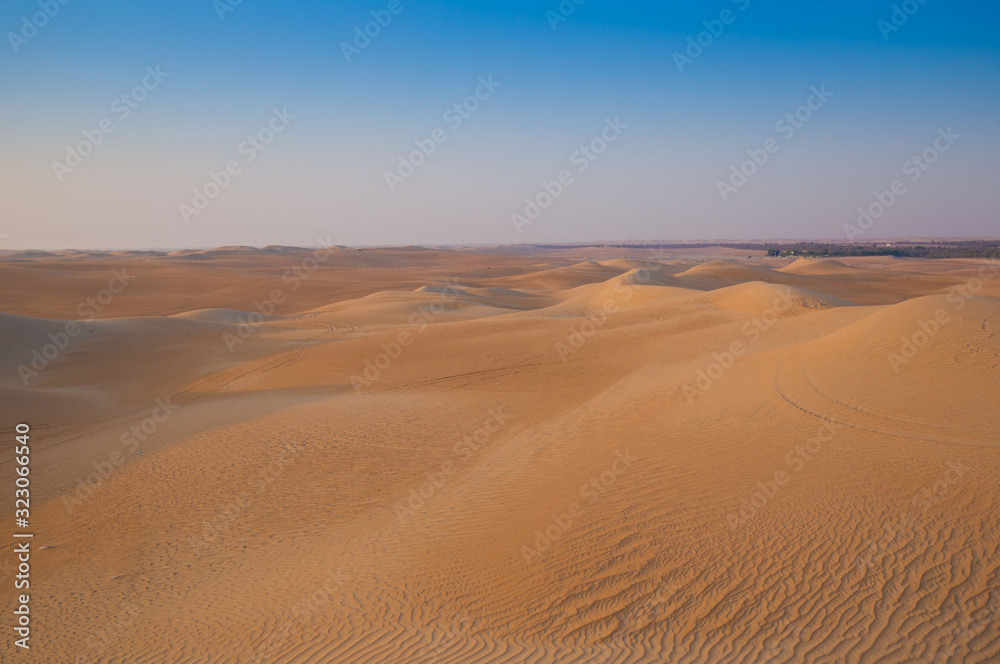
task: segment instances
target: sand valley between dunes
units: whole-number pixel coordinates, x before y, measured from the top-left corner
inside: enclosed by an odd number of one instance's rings
[[[746,251],[702,253],[576,249],[312,249],[232,247],[212,251],[0,254],[1,427],[9,451],[17,422],[30,422],[32,451],[32,650],[20,653],[9,637],[17,559],[9,534],[0,540],[5,662],[281,664],[358,663],[885,663],[1000,662],[1000,264],[973,260],[747,258]],[[9,452],[0,460],[5,497],[14,485],[14,463]],[[14,524],[13,498],[0,502],[3,524]]]

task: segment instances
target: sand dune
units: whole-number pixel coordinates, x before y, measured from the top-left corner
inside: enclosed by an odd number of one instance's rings
[[[790,385],[789,401],[812,412],[830,413],[847,424],[914,441],[935,441],[967,445],[1000,445],[1000,433],[996,429],[994,416],[970,395],[1000,393],[1000,299],[976,297],[966,300],[959,311],[946,296],[926,296],[881,309],[863,319],[799,349],[782,367],[779,377]],[[939,384],[942,367],[961,379],[962,390],[944,389]],[[845,362],[865,369],[865,380],[860,382],[838,369]],[[900,382],[924,386],[923,390],[899,389]]]
[[[610,259],[608,260],[598,261],[601,265],[627,271],[632,270],[645,269],[656,272],[660,274],[673,274],[684,271],[687,268],[683,265],[665,264],[659,261],[642,259]]]
[[[631,268],[629,271],[617,277],[611,278],[614,280],[620,280],[622,283],[630,285],[652,285],[675,286],[677,281],[673,279],[669,270],[664,266],[653,264],[655,265],[644,266]]]
[[[10,369],[22,362],[31,360],[31,351],[36,345],[40,353],[45,345],[54,343],[48,335],[57,335],[66,334],[67,321],[62,321],[0,313],[0,363],[6,369]],[[82,325],[73,321],[70,325],[70,333],[76,336],[84,333],[76,331]]]
[[[1000,282],[975,261],[907,262],[904,269],[855,268],[832,261],[798,262],[780,270],[728,260],[700,263],[492,250],[336,249],[330,260],[295,282],[283,276],[311,253],[286,247],[227,247],[212,252],[120,258],[39,257],[0,264],[0,328],[4,432],[23,419],[32,424],[32,613],[38,639],[30,653],[15,653],[9,638],[0,645],[3,661],[148,663],[485,662],[588,663],[992,662],[1000,659],[1000,571],[998,398],[1000,394]],[[78,305],[105,285],[113,263],[136,277],[92,320],[75,321],[83,332],[25,384],[16,369],[66,327]],[[0,563],[14,561],[9,542]]]
[[[777,316],[793,315],[804,310],[836,307],[855,306],[850,301],[796,287],[756,281],[721,288],[692,297],[690,301],[723,310],[737,311],[752,315],[760,315],[764,312],[770,312]]]
[[[248,319],[250,312],[230,309],[218,308],[211,308],[207,309],[200,309],[173,315],[174,318],[182,318],[209,322],[231,324],[237,324]]]
[[[531,290],[556,291],[568,290],[583,285],[605,281],[628,270],[617,266],[606,266],[596,261],[586,261],[578,264],[545,270],[505,279],[505,284],[509,287]]]
[[[719,278],[736,278],[747,280],[769,276],[774,270],[766,266],[744,264],[729,260],[714,260],[696,265],[682,272],[677,276],[705,276]]]
[[[778,269],[778,271],[798,274],[821,275],[835,275],[856,273],[858,269],[836,260],[830,259],[824,259],[822,260],[799,258],[792,263]]]

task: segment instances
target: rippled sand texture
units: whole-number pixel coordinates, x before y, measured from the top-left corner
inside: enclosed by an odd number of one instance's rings
[[[498,662],[567,663],[996,662],[1000,656],[1000,266],[968,261],[726,259],[616,251],[333,249],[325,253],[273,247],[206,252],[8,255],[0,266],[0,351],[3,436],[11,442],[16,421],[32,424],[32,650],[17,653],[11,642],[13,545],[2,545],[4,661],[152,663]],[[82,319],[72,341],[25,383],[18,370],[74,319]],[[81,305],[107,287],[113,270],[125,270],[120,290],[91,321]],[[13,524],[13,498],[0,502],[3,523]],[[10,453],[2,465],[3,486],[14,486]]]

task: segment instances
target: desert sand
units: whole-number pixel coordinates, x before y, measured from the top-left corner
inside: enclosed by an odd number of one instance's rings
[[[3,436],[10,447],[18,421],[31,424],[32,466],[31,651],[14,648],[10,634],[17,563],[9,534],[2,539],[4,662],[225,663],[573,663],[996,662],[1000,656],[1000,265],[975,260],[779,259],[723,250],[715,256],[601,250],[225,247],[206,252],[10,252],[0,257],[0,351]],[[13,491],[5,489],[0,515],[13,532]],[[15,486],[11,453],[2,458],[2,487]]]

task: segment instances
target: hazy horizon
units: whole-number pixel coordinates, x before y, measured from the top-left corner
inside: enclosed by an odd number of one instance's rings
[[[549,246],[582,247],[608,245],[644,244],[652,247],[669,244],[685,244],[710,246],[742,243],[753,244],[792,243],[843,244],[858,244],[938,242],[944,244],[951,242],[991,241],[1000,240],[1000,236],[984,236],[968,237],[950,236],[924,237],[871,237],[854,243],[834,238],[723,238],[701,239],[642,239],[561,241],[529,243],[455,243],[383,244],[349,245],[337,242],[323,244],[317,241],[303,244],[259,244],[255,245],[239,244],[207,245],[200,246],[122,247],[109,246],[85,248],[77,247],[42,247],[14,248],[6,247],[0,238],[0,254],[36,251],[53,253],[66,251],[107,252],[141,252],[202,251],[239,247],[259,250],[269,247],[285,247],[295,249],[309,249],[328,246],[341,246],[353,249],[364,249],[423,248],[431,250],[466,249],[488,249],[493,248],[516,249],[520,247]]]

